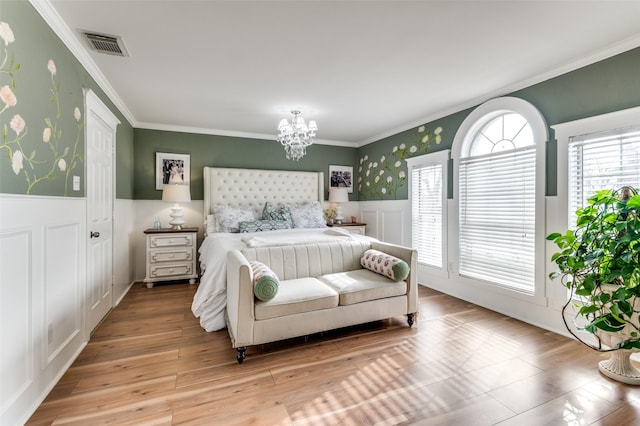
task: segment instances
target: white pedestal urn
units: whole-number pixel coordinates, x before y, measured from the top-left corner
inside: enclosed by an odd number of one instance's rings
[[[633,365],[630,358],[631,354],[638,351],[635,349],[620,349],[611,352],[611,358],[599,362],[599,369],[602,374],[612,379],[626,384],[635,385],[640,385],[640,370]],[[603,344],[611,348],[615,347],[619,343],[629,338],[634,329],[631,325],[627,324],[621,331],[615,333],[600,331],[597,334]],[[634,313],[631,319],[637,326],[638,323],[638,313],[640,306],[640,301],[636,301],[634,305]],[[601,284],[601,288],[603,292],[611,293],[619,287],[611,284]]]
[[[599,369],[602,374],[614,380],[631,385],[640,385],[640,371],[631,363],[630,356],[634,351],[630,350],[621,349],[612,352],[610,359],[601,361],[599,363]]]

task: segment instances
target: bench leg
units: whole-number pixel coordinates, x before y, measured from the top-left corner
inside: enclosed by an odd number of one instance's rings
[[[242,364],[246,356],[245,353],[247,348],[244,346],[237,348],[237,356],[236,356],[238,364]]]
[[[417,318],[417,313],[410,313],[408,314],[407,315],[407,322],[410,328],[414,323],[414,322]]]

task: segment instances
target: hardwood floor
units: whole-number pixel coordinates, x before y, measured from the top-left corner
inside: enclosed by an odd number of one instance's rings
[[[158,285],[151,289],[137,283],[94,333],[86,348],[31,418],[28,424],[212,425],[243,424],[276,425],[382,425],[405,424],[444,425],[640,425],[640,388],[619,384],[600,375],[596,363],[605,357],[571,340],[421,286],[418,326],[410,329],[401,317],[356,327],[248,349],[245,364],[237,365],[226,330],[210,333],[203,331],[189,309],[196,286],[185,285]]]

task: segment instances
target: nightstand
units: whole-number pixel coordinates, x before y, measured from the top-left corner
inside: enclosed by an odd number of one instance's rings
[[[366,223],[354,223],[348,222],[350,223],[344,222],[346,223],[338,224],[334,224],[336,223],[327,226],[343,228],[349,232],[355,234],[365,235],[365,233]]]
[[[197,278],[196,255],[197,227],[178,230],[168,229],[147,229],[143,232],[146,234],[146,276],[144,280],[148,288],[153,288],[154,282],[171,280],[188,279],[190,284],[194,284]]]

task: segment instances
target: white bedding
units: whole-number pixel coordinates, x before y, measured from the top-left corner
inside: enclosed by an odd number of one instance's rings
[[[207,331],[216,331],[226,327],[224,315],[226,304],[226,257],[228,251],[248,247],[260,247],[336,241],[346,241],[356,239],[363,239],[370,240],[370,237],[353,234],[341,229],[335,228],[303,229],[296,228],[291,229],[254,233],[222,233],[212,234],[206,237],[199,250],[202,273],[200,283],[192,304],[192,311],[196,317],[200,317],[200,324]]]

